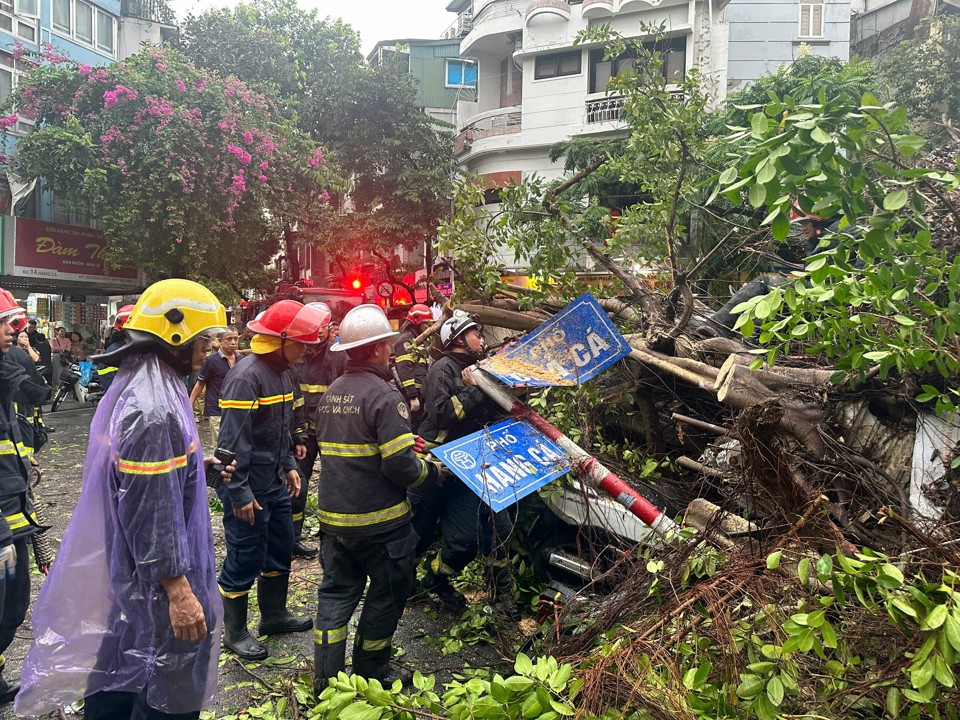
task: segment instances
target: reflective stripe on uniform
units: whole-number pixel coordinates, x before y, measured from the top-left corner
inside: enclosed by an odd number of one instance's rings
[[[286,573],[278,571],[268,571],[266,572],[261,572],[259,577],[269,578],[278,577]]]
[[[287,393],[272,396],[260,397],[258,399],[260,405],[271,405],[293,401],[293,393]]]
[[[433,441],[425,440],[425,450],[431,450],[443,444],[448,434],[447,430],[441,430],[437,435],[437,439]]]
[[[303,398],[299,396],[294,402],[293,406],[295,409],[304,406],[305,403]]]
[[[362,642],[362,649],[365,651],[378,651],[390,648],[392,637],[388,637],[381,639],[368,639],[364,638]]]
[[[4,517],[10,529],[12,531],[28,526],[31,522],[23,513],[15,513]],[[36,523],[36,516],[31,513],[31,517]]]
[[[415,387],[419,389],[422,385],[415,379],[408,379],[401,382],[403,387]]]
[[[418,456],[418,458],[421,464],[421,471],[416,481],[412,486],[415,487],[422,483],[427,477],[429,472],[429,467],[426,462],[423,458]]]
[[[196,445],[192,443],[189,448],[187,454],[176,457],[158,461],[136,461],[119,458],[117,462],[119,471],[127,474],[144,475],[152,475],[165,473],[172,470],[185,467],[187,463],[188,456],[196,451]]]
[[[253,410],[259,408],[259,402],[255,400],[248,401],[244,400],[231,400],[219,399],[218,404],[221,409]]]
[[[294,513],[292,516],[292,521],[297,522],[304,519],[304,515],[301,511],[300,513]]]
[[[112,373],[116,372],[120,368],[112,366],[102,368],[97,371],[99,375],[103,375]]]
[[[380,448],[376,443],[359,444],[341,443],[324,442],[320,443],[320,453],[322,454],[340,457],[365,457],[374,456],[380,453]]]
[[[343,626],[338,628],[324,630],[318,629],[314,629],[314,638],[315,644],[323,645],[324,644],[335,644],[345,642],[347,638],[347,626]]]
[[[327,385],[317,385],[302,383],[300,383],[299,387],[302,392],[311,393],[325,393],[329,386]]]
[[[443,562],[439,556],[434,557],[430,564],[430,568],[435,575],[440,575],[449,577],[457,574],[457,571],[452,567]]]
[[[249,594],[249,590],[235,591],[227,591],[222,588],[223,587],[218,585],[221,596],[232,599],[242,597]]]
[[[318,510],[318,517],[321,523],[337,527],[361,527],[380,524],[403,517],[410,512],[411,507],[408,500],[404,499],[403,501],[391,507],[367,513],[338,513],[326,511],[322,509]]]
[[[379,452],[383,458],[389,457],[415,444],[415,439],[412,433],[405,433],[389,441],[379,445]]]
[[[457,396],[453,395],[451,398],[451,402],[456,416],[459,420],[463,420],[466,414],[463,406],[461,402]]]
[[[19,451],[20,454],[26,454],[27,448],[23,442],[18,442],[15,447],[12,440],[6,439],[8,440],[0,440],[0,455],[11,455],[15,454]]]

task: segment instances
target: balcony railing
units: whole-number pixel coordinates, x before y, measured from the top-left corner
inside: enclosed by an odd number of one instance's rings
[[[484,21],[490,19],[508,17],[514,17],[520,19],[524,17],[527,7],[531,4],[531,0],[493,0],[482,7],[478,13],[476,13],[473,19],[473,25],[475,26]]]
[[[591,124],[609,122],[616,123],[620,122],[624,101],[623,96],[609,96],[595,99],[587,99],[585,103],[585,124]],[[684,102],[685,96],[681,90],[671,91],[671,99],[676,102]]]
[[[137,18],[168,25],[176,25],[176,18],[174,13],[164,0],[121,0],[121,16]]]
[[[463,128],[454,140],[454,153],[458,156],[469,150],[476,141],[485,138],[521,132],[522,127],[521,118],[521,111],[519,107],[515,107],[480,117]]]

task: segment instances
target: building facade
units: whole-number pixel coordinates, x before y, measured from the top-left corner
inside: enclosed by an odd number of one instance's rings
[[[417,85],[417,103],[421,110],[431,117],[453,127],[456,123],[458,102],[475,100],[477,83],[477,65],[472,60],[460,57],[460,40],[457,36],[434,40],[410,39],[380,41],[368,55],[366,60],[373,66],[395,64],[414,78]]]
[[[459,56],[477,62],[477,99],[459,102],[455,154],[465,173],[479,176],[490,190],[522,181],[534,174],[551,180],[563,175],[563,164],[549,161],[550,148],[572,137],[614,137],[624,129],[619,119],[622,100],[606,92],[607,82],[632,58],[606,59],[602,46],[588,43],[574,44],[579,32],[605,24],[627,37],[644,37],[644,28],[661,28],[666,37],[661,47],[666,78],[680,80],[696,66],[708,92],[718,103],[739,86],[793,61],[801,53],[814,53],[849,59],[850,0],[495,0],[451,0],[446,9],[458,14],[454,27],[463,28]],[[505,267],[511,268],[511,259],[504,258]]]

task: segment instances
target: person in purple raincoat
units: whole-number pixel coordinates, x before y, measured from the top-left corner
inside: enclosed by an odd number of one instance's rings
[[[202,456],[193,415],[181,377],[190,370],[198,340],[226,326],[225,309],[208,290],[193,282],[175,279],[158,282],[144,292],[126,324],[126,344],[99,360],[120,366],[115,379],[96,411],[91,427],[80,498],[64,536],[59,555],[37,598],[32,618],[34,642],[25,659],[15,708],[18,715],[33,716],[48,713],[83,698],[85,720],[195,719],[215,696],[222,618]]]

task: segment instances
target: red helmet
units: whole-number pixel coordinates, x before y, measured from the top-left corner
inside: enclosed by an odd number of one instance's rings
[[[419,324],[433,320],[433,315],[430,309],[425,304],[415,304],[410,307],[406,316],[406,319],[412,323]]]
[[[23,307],[19,305],[13,296],[8,290],[0,288],[0,321],[6,320],[17,332],[27,325],[27,319],[26,312]]]
[[[130,315],[136,307],[132,304],[124,305],[117,311],[113,328],[117,331],[121,330],[127,321]]]
[[[306,344],[315,344],[319,342],[318,333],[327,316],[320,310],[293,300],[285,299],[272,305],[254,320],[249,322],[247,327],[255,333],[277,337]]]

